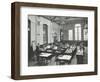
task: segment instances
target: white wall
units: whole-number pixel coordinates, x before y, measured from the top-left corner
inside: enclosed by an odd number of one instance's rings
[[[61,25],[58,25],[58,24],[47,19],[43,17],[39,17],[35,15],[30,15],[32,16],[29,16],[30,21],[31,19],[31,44],[33,40],[35,43],[43,44],[43,24],[46,24],[48,27],[47,26],[48,30],[48,43],[53,43],[54,39],[53,41],[53,37],[54,33],[57,33],[58,39],[59,42],[60,40],[60,29],[64,27],[61,27]],[[38,22],[40,22],[39,26],[38,23]]]
[[[36,25],[36,20],[35,22],[36,18],[35,16],[29,16],[29,18],[31,21],[31,26],[30,24],[31,28],[31,43],[33,40],[34,42],[36,38],[35,34],[36,35],[35,31],[36,33],[36,27],[35,29]]]
[[[34,27],[38,26],[36,24],[36,16],[28,16],[28,17],[31,22],[30,25],[31,23],[30,27],[31,26],[30,30],[31,29],[30,35],[31,41],[30,42],[33,48],[33,50],[36,50],[36,43],[37,39],[36,34],[36,28]]]
[[[33,2],[48,3],[62,4],[77,5],[83,5],[94,6],[98,6],[99,8],[98,18],[98,22],[100,22],[100,0],[1,0],[0,3],[0,11],[1,9],[0,16],[0,82],[17,82],[14,80],[10,79],[10,73],[11,67],[10,69],[11,63],[11,10],[10,12],[11,8],[11,2],[14,1],[25,1],[29,2],[27,1]],[[91,82],[89,81],[94,82],[100,82],[100,69],[99,71],[99,75],[87,76],[71,77],[58,78],[46,79],[30,80],[29,79],[28,82],[66,82],[66,81],[69,82]],[[100,54],[100,50],[97,51],[99,51],[98,53],[99,55],[98,54],[98,59],[99,59],[100,59]],[[98,35],[100,35],[100,28],[98,28]],[[25,80],[21,81],[23,80],[19,81],[19,82],[23,81],[21,82],[27,82],[27,81],[28,80]],[[100,49],[100,43],[97,44],[99,45],[98,49]],[[98,42],[100,42],[100,36],[98,39]],[[100,68],[100,63],[99,64],[99,70]],[[100,24],[97,26],[100,27]],[[100,61],[100,60],[99,60],[97,61],[100,62]]]
[[[57,38],[59,42],[60,40],[60,29],[63,28],[61,25],[59,25],[54,22],[52,22],[52,28],[53,32],[52,30],[53,33],[57,33]]]
[[[51,30],[50,32],[51,28],[50,30],[51,26],[51,21],[42,17],[40,17],[40,19],[41,25],[40,23],[41,33],[40,31],[41,35],[40,33],[41,37],[40,42],[42,41],[42,42],[41,44],[43,44],[43,42],[42,38],[43,40],[43,24],[46,24],[48,27],[47,26],[48,30],[48,42],[49,44],[51,40],[50,36],[51,37],[50,33],[51,35]]]

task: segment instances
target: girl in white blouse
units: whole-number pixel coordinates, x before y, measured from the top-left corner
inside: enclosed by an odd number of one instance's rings
[[[76,58],[77,56],[77,64],[83,64],[83,48],[79,46],[77,48]]]

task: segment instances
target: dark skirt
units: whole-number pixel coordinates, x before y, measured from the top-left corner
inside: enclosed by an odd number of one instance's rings
[[[81,55],[77,55],[77,64],[83,64],[83,56]]]

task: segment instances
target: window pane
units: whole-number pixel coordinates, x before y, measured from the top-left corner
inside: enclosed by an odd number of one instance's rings
[[[88,30],[86,29],[85,28],[83,32],[84,34],[84,40],[88,40]]]
[[[77,40],[81,40],[81,27],[78,27],[78,35],[79,39]]]
[[[81,40],[81,24],[75,24],[75,40]]]
[[[73,40],[73,30],[69,30],[69,40]]]
[[[77,38],[78,35],[77,34],[77,28],[75,26],[75,40],[79,40]]]

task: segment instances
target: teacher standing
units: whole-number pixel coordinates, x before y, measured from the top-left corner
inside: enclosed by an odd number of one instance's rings
[[[77,56],[77,64],[83,64],[83,48],[79,46],[77,48],[76,58]]]

